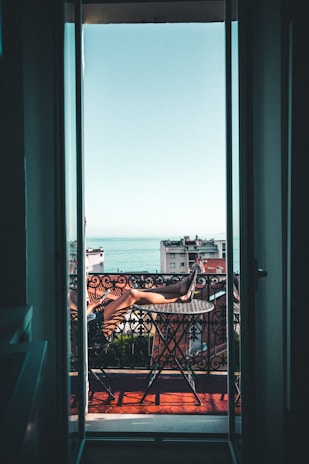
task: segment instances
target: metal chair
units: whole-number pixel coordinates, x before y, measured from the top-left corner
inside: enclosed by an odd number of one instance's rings
[[[115,399],[111,389],[111,384],[109,376],[101,366],[97,368],[100,369],[102,375],[99,376],[94,370],[92,366],[94,359],[100,356],[101,351],[106,349],[106,342],[102,330],[103,320],[104,322],[103,314],[104,310],[93,312],[87,315],[88,343],[88,376],[89,384],[93,386],[94,382],[98,382],[104,389],[108,393],[110,398]],[[70,289],[68,297],[68,303],[70,308],[71,322],[71,369],[76,370],[77,368],[78,354],[77,344],[78,326],[77,294],[75,289]],[[92,399],[95,391],[90,389],[90,400]],[[108,291],[100,298],[106,298]],[[90,383],[91,378],[93,382]]]

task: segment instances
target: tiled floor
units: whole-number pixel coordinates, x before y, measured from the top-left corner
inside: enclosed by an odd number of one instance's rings
[[[192,414],[227,415],[228,402],[227,391],[227,380],[226,375],[210,375],[203,373],[196,376],[195,387],[201,405],[182,375],[169,372],[160,375],[150,388],[148,393],[143,401],[143,396],[148,384],[148,377],[145,371],[109,372],[107,378],[99,370],[94,373],[100,377],[105,384],[109,384],[115,398],[111,398],[102,385],[91,375],[89,387],[89,413],[136,414]],[[72,413],[77,408],[72,395]],[[73,394],[74,392],[74,378],[73,380]]]
[[[138,371],[118,372],[109,372],[110,385],[114,395],[113,400],[97,381],[90,381],[90,389],[93,394],[89,394],[88,412],[86,420],[88,431],[97,432],[105,431],[155,433],[159,432],[174,433],[226,433],[228,425],[228,399],[226,383],[226,375],[208,375],[204,373],[197,375],[196,390],[203,404],[199,404],[189,387],[181,375],[169,374],[164,374],[157,379],[142,403],[141,399],[147,386],[147,376],[145,372]],[[235,412],[238,417],[241,412],[241,400],[236,405]],[[73,415],[77,410],[73,397],[72,410]],[[95,372],[100,375],[100,370]]]
[[[89,413],[131,414],[171,414],[175,415],[179,414],[210,415],[227,415],[228,405],[227,395],[222,396],[221,393],[199,393],[199,398],[203,404],[199,404],[192,392],[185,391],[181,392],[166,392],[158,391],[154,393],[149,393],[143,403],[140,402],[144,392],[137,389],[136,391],[114,390],[115,400],[110,400],[106,392],[95,392],[91,401],[89,401]]]

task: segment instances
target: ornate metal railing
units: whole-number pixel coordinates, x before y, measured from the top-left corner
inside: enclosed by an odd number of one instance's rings
[[[194,316],[194,322],[189,331],[183,335],[180,349],[183,354],[181,361],[185,370],[187,364],[198,370],[203,370],[207,372],[227,370],[227,341],[226,318],[226,274],[198,274],[195,298],[210,301],[214,304],[214,310],[203,315]],[[152,367],[155,355],[160,349],[160,340],[156,333],[154,325],[149,314],[133,308],[129,309],[125,318],[115,331],[112,343],[107,347],[102,338],[102,314],[100,310],[105,308],[99,308],[96,319],[88,324],[89,364],[91,368],[148,369]],[[106,273],[102,274],[89,274],[88,279],[88,293],[91,300],[100,296],[108,289],[112,295],[119,296],[129,288],[152,288],[172,284],[184,278],[185,274],[150,274],[146,273],[136,274],[117,274]],[[186,321],[179,319],[178,315],[173,315],[169,325],[183,331],[186,326]],[[234,319],[234,327],[236,338],[239,333],[239,313],[235,310]],[[72,285],[76,284],[75,276],[72,276]],[[173,370],[175,367],[172,363],[168,367]],[[160,314],[155,317],[160,318]]]

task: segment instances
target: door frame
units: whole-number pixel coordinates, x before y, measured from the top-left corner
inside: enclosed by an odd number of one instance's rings
[[[78,282],[85,282],[85,261],[84,244],[85,240],[84,223],[85,214],[84,209],[83,160],[83,100],[82,77],[82,24],[83,20],[82,1],[76,0],[76,6],[77,10],[76,19],[76,92],[77,106],[76,110],[77,152],[77,202],[78,224],[78,243],[83,245],[78,247]],[[86,337],[85,333],[86,329],[83,320],[86,318],[82,317],[79,320],[79,344],[82,348],[79,368],[81,372],[79,386],[81,398],[85,399],[79,403],[79,422],[81,442],[81,449],[86,438],[85,429],[86,385],[84,381],[86,377],[84,356],[86,356],[85,341]],[[228,196],[228,200],[231,198],[230,193],[232,186],[231,149],[232,125],[231,111],[232,113],[231,100],[231,83],[227,82],[226,108],[227,112],[226,122],[228,127],[227,134],[227,155],[229,168],[227,170]],[[233,16],[231,0],[226,0],[221,2],[222,4],[226,3],[227,7],[224,11],[224,19],[227,25],[226,32],[226,43],[227,47],[226,60],[227,69],[226,74],[228,82],[231,78],[231,36],[231,21]],[[233,399],[234,395],[234,360],[232,356],[229,362],[229,368],[232,373],[229,377],[229,392],[233,392],[229,397],[229,405],[234,408],[232,413],[229,412],[229,432],[227,438],[231,444],[231,449],[234,450],[235,432],[235,424],[234,403]],[[228,271],[230,276],[228,279],[228,332],[231,342],[228,349],[229,354],[234,351],[233,342],[233,303],[232,305],[233,273],[232,264],[231,264]],[[233,241],[232,222],[232,203],[228,203],[227,219],[229,223],[227,239]],[[81,284],[78,288],[78,295],[81,313],[84,314],[85,309],[82,304],[85,300],[85,286]],[[228,255],[228,261],[233,262],[232,244],[227,248],[231,251]],[[232,451],[233,461],[238,462],[237,452]],[[175,2],[168,2],[161,2],[170,4],[175,8]],[[150,2],[141,2],[141,4],[146,4]]]

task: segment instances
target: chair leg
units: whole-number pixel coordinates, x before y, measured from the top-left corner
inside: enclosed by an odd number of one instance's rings
[[[234,382],[235,388],[237,395],[235,399],[234,404],[237,405],[241,397],[240,377],[240,374],[235,377],[235,381]],[[221,397],[221,401],[224,400],[226,393],[222,393]]]

